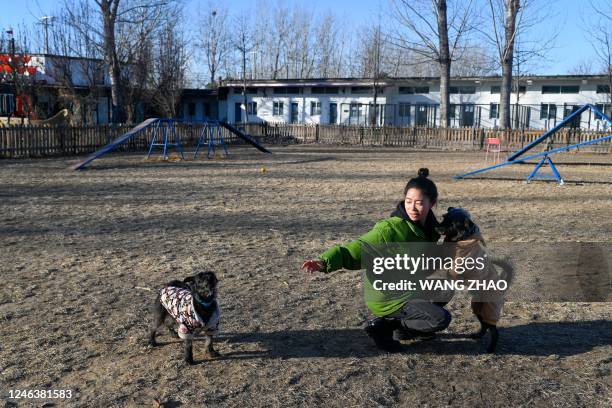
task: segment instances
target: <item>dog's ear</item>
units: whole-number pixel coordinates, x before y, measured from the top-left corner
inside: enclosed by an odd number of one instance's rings
[[[447,210],[447,212],[449,212],[453,210],[455,208],[453,207],[448,207]]]
[[[195,280],[193,276],[192,276],[185,278],[183,282],[189,287],[192,291],[195,290],[195,284],[196,284]]]

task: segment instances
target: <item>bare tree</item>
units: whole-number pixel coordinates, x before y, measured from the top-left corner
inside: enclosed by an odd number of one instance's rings
[[[529,70],[532,63],[546,61],[547,53],[554,44],[558,33],[556,27],[549,25],[544,33],[541,29],[541,21],[552,21],[552,10],[547,2],[535,0],[487,0],[488,22],[482,21],[480,32],[485,42],[494,48],[496,52],[496,65],[500,68],[502,76],[502,82],[500,94],[500,128],[511,128],[511,96],[514,89],[516,96],[516,105],[519,101],[521,77]]]
[[[242,67],[243,91],[243,100],[245,112],[243,123],[248,123],[247,87],[247,55],[256,48],[256,44],[254,41],[254,35],[251,21],[246,13],[243,13],[236,17],[235,24],[237,28],[233,42],[233,46],[239,51]]]
[[[223,64],[226,60],[226,56],[230,51],[230,41],[228,29],[228,13],[226,8],[221,5],[215,5],[209,0],[207,7],[201,20],[200,41],[206,64],[209,73],[211,86],[214,86],[216,77],[219,72],[223,70]]]
[[[187,53],[187,44],[174,22],[168,21],[162,30],[159,33],[155,45],[156,50],[153,54],[153,71],[151,77],[151,84],[150,91],[152,95],[151,99],[153,103],[164,116],[172,118],[177,116],[177,109],[185,84],[185,77],[189,55]]]
[[[571,75],[594,75],[595,71],[592,60],[584,59],[577,62],[573,67],[569,69],[568,73]]]
[[[520,21],[524,7],[522,9],[519,0],[503,0],[503,2],[492,0],[488,0],[493,26],[493,32],[502,71],[502,82],[500,94],[500,128],[511,128],[510,115],[510,100],[512,89],[512,81],[514,57],[514,47],[517,35],[517,20]],[[518,15],[521,9],[521,15]],[[503,28],[503,36],[501,31]]]
[[[145,26],[147,35],[151,35],[162,25],[162,21],[173,15],[170,11],[178,5],[178,0],[93,0],[96,9],[90,11],[98,17],[84,22],[79,19],[80,13],[75,11],[89,8],[89,0],[64,0],[64,10],[71,24],[85,37],[91,45],[99,48],[104,56],[110,78],[112,111],[111,120],[117,122],[123,121],[125,114],[125,92],[122,79],[122,71],[126,64],[125,58],[125,52],[130,53],[130,46],[135,47],[142,38],[139,34]]]
[[[316,33],[316,41],[317,47],[314,49],[317,51],[316,64],[317,77],[325,78],[332,76],[334,62],[337,57],[337,50],[340,49],[338,39],[335,18],[330,12],[324,15],[315,29]]]
[[[612,104],[612,5],[606,1],[590,0],[590,6],[595,12],[596,18],[585,23],[586,30],[600,65],[601,72],[605,75],[608,89],[608,102]]]
[[[462,48],[465,39],[472,28],[470,20],[472,11],[472,0],[462,2],[458,1],[452,3],[452,8],[448,9],[446,0],[419,1],[401,0],[392,0],[393,14],[396,20],[408,33],[397,31],[392,41],[395,45],[406,50],[410,50],[419,58],[421,63],[428,62],[436,62],[439,68],[440,84],[440,126],[448,127],[450,98],[449,94],[451,65],[453,60],[457,58]]]

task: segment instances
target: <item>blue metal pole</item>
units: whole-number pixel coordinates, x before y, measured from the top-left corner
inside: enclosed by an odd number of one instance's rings
[[[160,121],[157,121],[153,130],[153,134],[151,144],[147,155],[147,159],[149,159],[150,156],[154,145],[155,145],[155,141],[157,136],[159,127],[160,125]]]
[[[168,126],[166,122],[166,126],[163,127],[164,140],[163,147],[163,160],[167,160],[167,156],[168,136]]]
[[[229,153],[228,152],[227,147],[225,143],[223,138],[222,133],[221,127],[217,125],[218,139],[224,150],[225,156],[228,156]]]
[[[207,159],[210,159],[210,155],[211,151],[212,151],[214,155],[214,129],[211,127],[210,126],[208,130],[209,138],[207,153]]]
[[[576,111],[571,114],[553,128],[544,133],[544,134],[531,143],[508,157],[506,161],[511,161],[515,159],[540,143],[550,136],[555,133],[567,123],[574,119],[578,115],[585,111],[589,106],[587,103],[580,108]]]
[[[531,159],[564,151],[567,151],[578,147],[597,143],[612,139],[612,134],[604,137],[584,142],[547,151],[517,159],[518,160],[509,161],[470,172],[464,174],[458,175],[453,178],[460,179],[476,174],[488,171],[497,168],[502,167],[513,164],[524,162]]]
[[[204,137],[206,130],[207,124],[205,123],[200,133],[194,155],[194,161],[197,157],[197,155],[199,151],[201,144],[204,143]]]
[[[170,122],[175,145],[181,156],[181,159],[184,160],[184,157],[182,145],[180,141],[180,139],[177,135],[177,133],[174,125],[174,121]]]

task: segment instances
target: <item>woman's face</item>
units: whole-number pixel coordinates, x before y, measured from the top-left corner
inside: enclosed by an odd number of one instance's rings
[[[435,202],[432,203],[430,199],[418,188],[412,188],[407,191],[404,204],[406,212],[411,220],[417,222],[424,224],[430,210],[435,204]]]

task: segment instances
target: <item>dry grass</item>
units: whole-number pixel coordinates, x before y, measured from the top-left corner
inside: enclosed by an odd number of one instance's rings
[[[469,208],[490,243],[533,242],[534,252],[541,241],[609,241],[612,228],[611,166],[558,166],[567,179],[600,181],[559,187],[553,184],[487,180],[454,181],[450,178],[483,157],[473,153],[447,153],[302,147],[277,149],[275,156],[264,156],[252,149],[232,148],[228,160],[145,163],[140,155],[116,155],[95,161],[90,170],[78,173],[66,169],[75,160],[0,161],[0,277],[0,388],[5,399],[9,389],[73,389],[78,397],[57,405],[92,406],[151,406],[156,398],[166,406],[288,406],[302,404],[332,406],[446,405],[497,406],[610,406],[611,331],[611,303],[510,303],[505,307],[499,352],[495,355],[482,354],[480,345],[462,336],[477,326],[464,299],[453,301],[449,306],[454,319],[448,330],[435,341],[407,343],[405,354],[379,354],[360,328],[367,315],[361,299],[360,274],[343,272],[311,278],[298,272],[299,263],[334,244],[360,235],[392,210],[405,182],[420,166],[428,166],[440,190],[439,212],[451,205]],[[158,339],[166,344],[152,350],[145,341],[153,292],[136,288],[157,288],[168,280],[190,274],[204,266],[219,273],[222,331],[217,347],[223,358],[202,362],[197,342],[193,349],[198,365],[187,368],[181,361],[181,345],[164,333]],[[491,175],[522,179],[532,167],[518,166]],[[599,156],[566,156],[560,161],[592,161],[612,163],[612,158]]]

